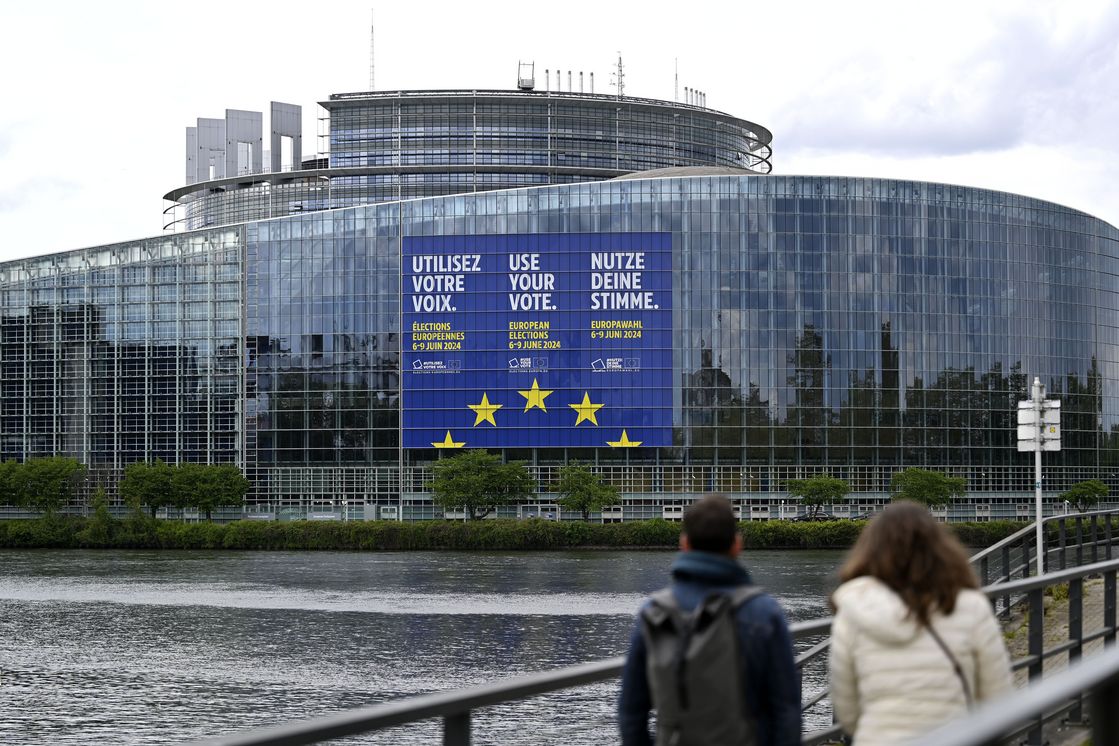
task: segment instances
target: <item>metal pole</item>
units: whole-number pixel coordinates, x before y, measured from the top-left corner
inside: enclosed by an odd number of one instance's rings
[[[1037,451],[1035,451],[1035,484],[1036,512],[1037,570],[1037,576],[1044,574],[1043,519],[1042,494],[1041,483],[1042,476],[1041,465],[1041,447],[1039,434]]]
[[[1036,417],[1035,484],[1037,552],[1036,556],[1037,576],[1044,575],[1043,517],[1041,456],[1042,444],[1042,416],[1044,396],[1044,387],[1041,383],[1039,378],[1035,377],[1032,387],[1032,392]]]
[[[1043,589],[1039,588],[1028,592],[1028,621],[1029,625],[1028,638],[1028,649],[1030,660],[1028,667],[1028,679],[1031,685],[1035,685],[1043,678],[1044,652],[1044,616]],[[1042,722],[1039,717],[1033,723],[1028,732],[1026,743],[1032,746],[1042,746]],[[1038,556],[1039,566],[1042,559]]]

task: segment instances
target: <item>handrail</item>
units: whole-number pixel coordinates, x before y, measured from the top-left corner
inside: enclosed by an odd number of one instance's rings
[[[625,661],[624,655],[612,658],[513,677],[496,682],[459,689],[436,692],[304,720],[264,727],[219,737],[192,742],[189,746],[295,746],[358,734],[435,717],[452,718],[478,708],[531,697],[554,691],[612,679],[620,675]],[[831,618],[823,618],[789,624],[791,638],[797,639],[825,634],[830,630]]]
[[[531,697],[549,692],[603,681],[617,677],[624,667],[624,656],[525,675],[463,689],[437,692],[310,719],[250,730],[241,733],[194,742],[192,746],[293,746],[357,734],[436,717],[445,718],[444,744],[469,744],[471,712],[478,708]],[[1031,610],[1031,626],[1041,627],[1041,590],[1055,584],[1078,581],[1090,575],[1101,574],[1114,578],[1119,571],[1119,558],[1058,571],[1038,577],[1023,578],[985,587],[981,590],[992,599],[1009,595],[1031,594],[1037,608]],[[790,625],[790,636],[796,640],[824,635],[831,631],[831,617],[796,622]],[[1031,670],[1031,679],[1041,674],[1041,659],[1068,649],[1066,645],[1060,650],[1031,650],[1031,658],[1024,660]],[[804,736],[804,744],[820,744],[838,735],[837,727],[833,726]],[[815,645],[798,659],[798,664],[815,657],[827,647],[826,640]],[[987,743],[983,741],[952,741],[946,739],[927,743],[951,743],[955,746]],[[1099,634],[1114,637],[1113,626]],[[809,707],[823,698],[815,697]],[[1081,636],[1079,643],[1089,638]]]
[[[1041,589],[1080,578],[1109,571],[1119,571],[1119,559],[1113,559],[1052,572],[1042,575],[1004,582],[981,589],[991,598]]]
[[[1026,526],[992,545],[971,556],[971,560],[973,563],[991,555],[996,551],[1026,536],[1031,535],[1036,531],[1036,519]],[[1059,514],[1042,517],[1042,525],[1063,520],[1082,518],[1089,518],[1093,516],[1119,516],[1119,510],[1111,509],[1072,514]]]
[[[1019,728],[1025,721],[1062,705],[1086,691],[1091,691],[1097,701],[1107,698],[1113,708],[1119,682],[1119,648],[1112,647],[1105,651],[1068,668],[1025,690],[1016,690],[984,705],[972,715],[949,723],[912,742],[910,746],[991,746],[1002,743],[1004,735]],[[1114,724],[1100,714],[1092,718],[1093,729],[1109,729],[1110,738],[1114,738]],[[1093,743],[1102,744],[1116,742],[1096,732]],[[1102,687],[1107,693],[1099,692]]]
[[[196,742],[195,746],[299,746],[436,717],[452,717],[477,708],[529,697],[567,687],[593,683],[620,675],[625,657],[616,658],[514,677],[494,684],[484,684],[462,689],[437,692],[387,703],[354,709],[316,718],[257,729],[237,734]]]

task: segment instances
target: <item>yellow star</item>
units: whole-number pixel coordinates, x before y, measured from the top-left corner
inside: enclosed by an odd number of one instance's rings
[[[496,422],[493,414],[504,405],[498,404],[491,404],[486,393],[484,393],[480,404],[474,405],[466,405],[475,412],[476,418],[473,427],[487,421],[496,427]]]
[[[596,413],[604,404],[595,404],[591,403],[588,392],[585,392],[581,404],[569,404],[569,406],[577,412],[578,416],[575,425],[577,426],[586,419],[596,426],[598,425],[596,417]]]
[[[526,398],[526,404],[523,411],[527,412],[530,408],[537,407],[546,412],[546,408],[544,401],[549,395],[553,393],[553,390],[543,390],[539,388],[538,381],[534,378],[532,386],[529,390],[518,391],[519,394]]]
[[[433,447],[438,449],[445,448],[462,448],[465,444],[465,442],[454,442],[448,429],[445,439],[440,442],[432,442]]]
[[[616,448],[631,448],[641,446],[642,441],[630,441],[624,428],[620,440],[616,441],[607,441],[608,446]]]

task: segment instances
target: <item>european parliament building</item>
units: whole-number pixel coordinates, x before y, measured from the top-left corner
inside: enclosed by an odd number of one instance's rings
[[[913,465],[966,477],[969,496],[952,514],[982,518],[1025,514],[1032,500],[1032,457],[1016,452],[1015,410],[1036,375],[1062,403],[1062,450],[1045,457],[1046,493],[1052,498],[1075,482],[1096,477],[1119,489],[1119,230],[1083,212],[1014,194],[904,180],[770,175],[772,135],[764,127],[699,105],[562,91],[386,91],[335,95],[321,105],[329,118],[329,155],[303,159],[299,106],[272,104],[268,156],[261,113],[232,110],[187,129],[186,184],[168,194],[167,235],[0,264],[0,458],[74,455],[111,491],[128,463],[155,459],[238,464],[253,484],[246,512],[270,517],[417,518],[440,516],[424,490],[432,463],[457,448],[484,448],[528,463],[540,485],[537,500],[504,513],[523,516],[555,511],[551,487],[561,464],[590,461],[625,497],[603,520],[677,515],[697,493],[718,489],[733,497],[744,518],[788,517],[786,480],[822,473],[847,479],[854,493],[844,512],[861,512],[885,499],[891,475]]]

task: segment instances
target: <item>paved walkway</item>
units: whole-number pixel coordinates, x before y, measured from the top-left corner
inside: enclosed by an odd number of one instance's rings
[[[1055,599],[1045,596],[1044,648],[1048,648],[1068,641],[1068,599]],[[1084,581],[1083,630],[1086,635],[1103,628],[1103,608],[1104,596],[1102,579],[1097,578]],[[1028,657],[1028,618],[1024,610],[1015,614],[1004,626],[1007,645],[1012,661]],[[1054,723],[1046,727],[1044,733],[1045,741],[1052,746],[1081,746],[1089,741],[1090,734],[1087,728]],[[1043,665],[1045,677],[1068,667],[1067,652],[1046,659]],[[1104,645],[1101,638],[1084,645],[1083,656],[1087,657],[1100,651]],[[1019,688],[1026,687],[1028,674],[1025,667],[1015,672],[1015,683]]]

